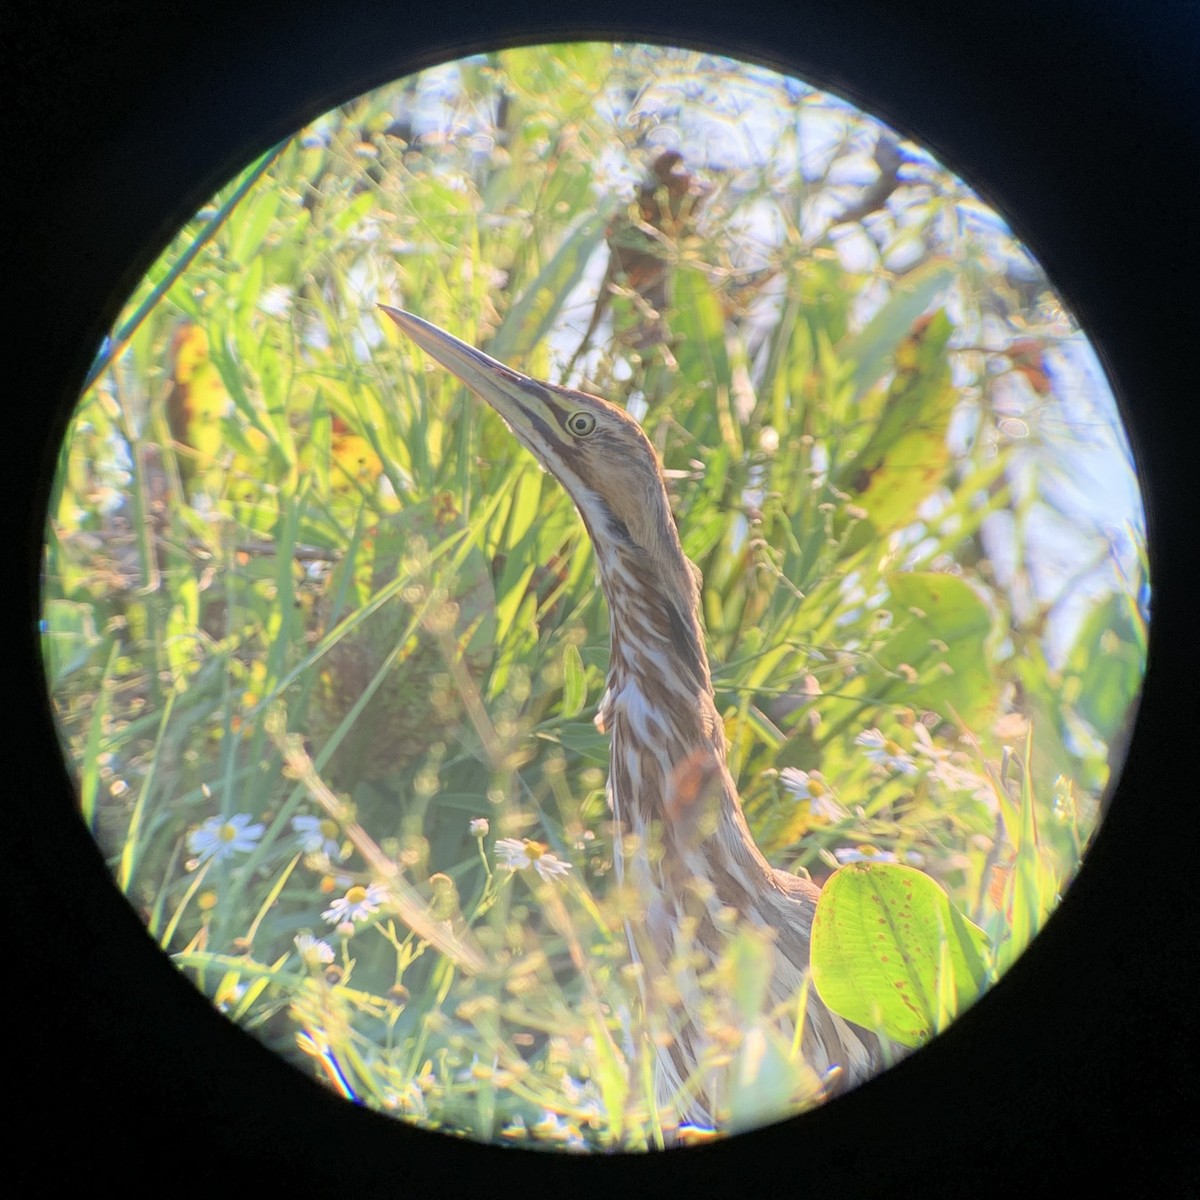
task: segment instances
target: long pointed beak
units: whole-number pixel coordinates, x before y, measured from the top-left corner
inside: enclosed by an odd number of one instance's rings
[[[540,454],[544,448],[532,442],[532,431],[539,425],[543,425],[547,416],[548,396],[544,385],[508,367],[479,350],[415,315],[386,305],[378,305],[392,321],[424,351],[463,382],[467,387],[499,413],[526,445]]]

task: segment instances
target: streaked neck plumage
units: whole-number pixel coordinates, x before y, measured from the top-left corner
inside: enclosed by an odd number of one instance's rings
[[[723,880],[731,893],[722,898],[727,903],[760,889],[773,873],[750,836],[733,780],[727,768],[724,727],[716,707],[699,613],[701,575],[683,553],[663,488],[656,551],[653,555],[630,538],[626,530],[605,512],[584,513],[596,552],[601,583],[609,605],[611,653],[606,692],[597,716],[597,726],[611,735],[609,797],[614,818],[625,834],[670,840],[675,852],[664,859],[705,878]],[[656,884],[674,893],[684,881],[659,879]]]
[[[597,726],[613,734],[612,763],[617,800],[614,816],[637,824],[662,819],[672,770],[698,750],[710,753],[723,768],[725,761],[724,734],[717,714],[699,614],[699,571],[683,554],[662,484],[653,499],[662,509],[647,520],[658,534],[653,552],[634,541],[627,528],[602,507],[599,512],[580,506],[595,547],[599,576],[610,614],[610,660],[606,693],[597,717]],[[622,777],[640,769],[630,761],[640,758],[650,765],[637,780]]]

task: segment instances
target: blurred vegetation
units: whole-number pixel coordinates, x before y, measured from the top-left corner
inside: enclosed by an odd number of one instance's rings
[[[47,531],[44,619],[47,676],[87,822],[149,931],[223,1011],[347,1095],[418,1122],[478,1136],[593,1149],[659,1145],[672,1115],[654,1110],[649,1041],[623,933],[632,900],[612,886],[612,843],[604,794],[608,742],[591,725],[607,667],[607,615],[584,530],[567,498],[494,417],[378,319],[376,302],[397,303],[529,373],[604,394],[637,414],[662,456],[685,550],[704,573],[703,612],[731,762],[755,836],[772,862],[823,879],[850,861],[828,898],[819,987],[839,996],[837,943],[867,887],[895,888],[890,863],[920,868],[929,935],[914,973],[931,988],[927,1024],[906,1033],[877,1004],[865,1014],[898,1048],[919,1043],[1002,971],[1039,928],[1079,864],[1121,749],[1145,657],[1140,511],[1132,504],[1123,545],[1053,486],[1116,413],[1101,393],[1081,424],[1080,334],[1018,242],[952,174],[847,105],[788,80],[691,53],[587,44],[479,57],[386,87],[334,110],[245,172],[181,231],[134,293],[66,439]],[[737,1028],[720,1052],[740,1070],[729,1125],[765,1119],[806,1102],[799,1064],[774,1062],[758,1090]],[[1039,581],[1054,520],[1083,564],[1052,588]],[[664,149],[679,149],[692,201],[671,207],[653,175]],[[497,838],[536,842],[523,865],[495,850]],[[662,271],[643,287],[625,265],[658,256]]]

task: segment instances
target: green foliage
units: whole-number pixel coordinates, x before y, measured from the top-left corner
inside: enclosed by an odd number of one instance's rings
[[[920,690],[922,706],[954,717],[973,729],[980,727],[999,705],[999,682],[991,672],[991,646],[996,618],[975,590],[964,579],[941,573],[909,571],[889,574],[885,579],[893,620],[892,632],[878,654],[878,662],[887,670],[898,674],[906,666],[912,674],[912,686]]]
[[[1004,270],[1025,253],[1005,230],[969,217],[974,200],[956,178],[915,152],[888,206],[856,222],[829,223],[853,193],[838,171],[866,169],[880,129],[839,101],[688,52],[582,44],[472,58],[427,85],[408,80],[337,108],[245,171],[188,224],[135,290],[68,432],[48,522],[43,615],[47,677],[87,822],[152,935],[222,1010],[343,1094],[428,1126],[540,1144],[636,1149],[660,1144],[672,1120],[653,1094],[653,1040],[667,1025],[644,1006],[624,934],[637,902],[616,885],[604,784],[609,744],[591,722],[607,671],[608,619],[584,529],[568,499],[497,420],[377,318],[376,303],[399,303],[519,368],[630,404],[661,454],[684,548],[704,572],[703,616],[732,766],[755,837],[774,863],[823,879],[850,855],[869,861],[834,874],[825,892],[813,974],[823,997],[907,1047],[975,996],[974,946],[993,980],[1036,932],[1081,861],[1144,664],[1143,561],[1123,564],[1086,510],[1073,513],[1069,536],[1101,565],[1031,601],[1032,535],[1054,499],[1028,462],[1074,461],[1051,432],[1072,419],[1063,397],[1033,391],[1003,351],[1018,333],[1055,358],[1064,396],[1080,391],[1065,350],[1082,340],[1044,285],[1018,294]],[[745,1127],[820,1098],[783,1013],[765,1012],[764,946],[742,931],[712,986],[731,1127]],[[580,355],[614,217],[623,213],[667,130],[710,190],[692,229],[663,245],[672,285],[659,337],[626,281]],[[849,936],[876,894],[919,1011],[896,1012],[875,948]],[[744,106],[773,115],[771,163],[748,154],[761,132],[735,115]],[[542,847],[510,870],[497,841],[529,838]],[[1081,614],[1055,644],[1045,636],[1059,605]],[[824,786],[802,797],[781,773],[790,767]],[[569,875],[539,874],[537,853],[572,865]],[[362,906],[349,921],[324,916],[339,899]],[[1014,410],[1031,432],[1008,435]],[[184,341],[197,371],[179,370]]]
[[[952,906],[945,892],[926,874],[902,865],[863,862],[848,865],[835,872],[823,888],[814,919],[812,939],[812,976],[820,995],[835,1012],[908,1048],[920,1046],[978,997],[987,980],[988,935]]]

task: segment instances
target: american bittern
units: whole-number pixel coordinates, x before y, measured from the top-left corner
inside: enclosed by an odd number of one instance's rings
[[[384,306],[384,311],[412,340],[499,413],[517,438],[569,492],[591,537],[610,614],[611,659],[596,725],[611,736],[608,800],[621,840],[613,855],[619,881],[629,875],[645,917],[628,926],[631,953],[650,977],[670,981],[672,1036],[658,1049],[659,1095],[690,1121],[707,1124],[720,1112],[719,1073],[708,1070],[705,1006],[699,979],[719,961],[732,936],[730,917],[773,934],[773,972],[768,991],[773,1006],[793,1006],[808,973],[811,925],[819,890],[811,881],[771,867],[753,840],[727,763],[724,730],[715,702],[699,613],[700,571],[684,556],[656,453],[637,421],[604,399],[530,379],[412,314]],[[877,1039],[831,1013],[810,988],[803,1026],[802,1054],[829,1093],[867,1079],[879,1063]],[[647,1005],[663,993],[645,988]]]

